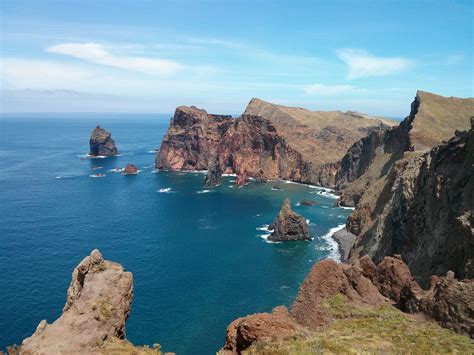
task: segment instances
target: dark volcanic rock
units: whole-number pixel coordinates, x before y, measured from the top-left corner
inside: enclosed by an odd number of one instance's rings
[[[124,170],[123,174],[126,175],[134,175],[138,174],[138,170],[136,166],[132,164],[127,164]]]
[[[210,155],[205,182],[205,186],[209,187],[216,186],[221,182],[222,172],[220,165],[219,158],[217,151]]]
[[[114,141],[111,137],[111,133],[102,128],[98,125],[92,132],[89,143],[90,147],[90,151],[89,155],[94,156],[112,156],[117,155],[118,152]]]
[[[292,210],[290,201],[287,197],[283,203],[277,218],[272,225],[273,230],[272,234],[268,238],[269,241],[288,241],[311,240],[308,229],[307,223],[304,217],[296,213]]]
[[[316,202],[317,201],[304,199],[299,201],[299,204],[305,206],[315,206],[316,204]]]
[[[348,231],[347,231],[345,227],[344,229],[338,231],[333,234],[332,237],[338,244],[339,250],[341,257],[341,261],[343,262],[349,259],[349,254],[354,244],[357,237],[353,234]]]

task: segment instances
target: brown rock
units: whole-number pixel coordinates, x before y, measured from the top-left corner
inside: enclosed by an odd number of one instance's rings
[[[124,271],[123,267],[116,263],[104,260],[102,256],[98,250],[94,250],[90,255],[83,259],[79,265],[73,271],[71,283],[67,292],[67,300],[61,316],[50,325],[44,320],[40,322],[35,332],[31,337],[24,339],[21,346],[11,349],[21,354],[89,354],[102,353],[102,347],[106,347],[105,339],[113,339],[132,350],[137,350],[124,339],[125,335],[125,322],[129,315],[133,291],[133,279],[131,273]]]
[[[329,322],[330,318],[323,309],[322,302],[330,297],[341,294],[347,297],[348,301],[357,304],[364,304],[376,306],[389,303],[387,298],[380,294],[376,286],[365,276],[361,267],[354,265],[339,264],[330,259],[326,259],[317,263],[313,266],[305,280],[301,286],[297,296],[291,308],[291,313],[298,323],[307,327],[314,329]]]
[[[271,225],[273,232],[267,239],[271,241],[290,241],[311,240],[308,229],[306,219],[292,210],[290,201],[287,197],[283,203],[281,209],[275,222]]]
[[[299,204],[305,206],[315,206],[316,204],[316,202],[317,201],[304,199],[299,201]]]
[[[235,181],[235,185],[236,187],[240,187],[248,183],[249,181],[249,179],[246,172],[244,170],[244,172],[237,174],[236,180]]]
[[[90,151],[89,156],[112,156],[117,155],[118,152],[114,141],[111,137],[111,133],[102,128],[99,125],[92,131],[89,143],[90,147]]]
[[[290,338],[294,336],[300,327],[290,316],[286,307],[277,307],[271,313],[263,313],[250,315],[246,317],[236,319],[228,326],[226,336],[226,341],[222,350],[226,351],[232,354],[239,354],[255,342],[259,341],[282,340]]]
[[[126,175],[134,175],[138,174],[138,170],[136,166],[132,164],[127,164],[124,170],[123,174]]]

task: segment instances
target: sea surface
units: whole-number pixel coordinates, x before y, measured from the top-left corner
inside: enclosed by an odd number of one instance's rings
[[[311,266],[318,260],[329,257],[338,258],[337,246],[329,237],[330,233],[345,223],[349,210],[335,207],[335,197],[327,191],[303,185],[284,182],[251,183],[241,188],[233,187],[234,177],[228,176],[218,188],[204,189],[204,173],[158,172],[154,170],[154,153],[166,131],[171,115],[32,114],[28,115],[3,116],[0,121],[0,243],[0,350],[32,334],[42,319],[52,322],[61,315],[73,268],[96,247],[105,258],[121,264],[134,275],[134,299],[126,330],[128,339],[138,345],[160,343],[163,349],[181,354],[214,354],[224,343],[226,327],[233,319],[252,313],[269,311],[277,305],[290,305]],[[285,197],[290,197],[295,210],[308,218],[313,242],[270,243],[265,240],[265,226],[273,222]],[[98,123],[111,132],[121,154],[116,158],[87,159],[89,134]],[[141,171],[137,176],[126,176],[108,170],[123,167],[128,163],[134,163]],[[300,206],[296,203],[303,198],[316,200],[315,207]],[[101,172],[105,177],[90,177]]]

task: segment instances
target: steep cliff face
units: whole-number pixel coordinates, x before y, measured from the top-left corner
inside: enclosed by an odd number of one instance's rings
[[[210,115],[206,111],[195,108],[179,107],[176,111],[156,159],[157,169],[180,170],[204,170],[210,168],[210,157],[217,153],[217,160],[213,158],[211,168],[216,171],[216,160],[224,173],[241,173],[245,171],[248,176],[269,179],[279,178],[328,186],[334,186],[340,158],[353,143],[373,130],[388,127],[385,121],[354,113],[328,112],[315,112],[297,108],[289,108],[264,102],[253,98],[242,117],[235,119],[225,116]]]
[[[270,103],[254,98],[250,102],[246,109],[244,114],[258,115],[270,121],[281,136],[286,140],[289,146],[300,153],[303,160],[308,163],[312,182],[323,186],[334,187],[336,180],[336,173],[339,166],[339,162],[353,143],[368,135],[372,130],[384,130],[394,125],[393,121],[354,112],[343,112],[335,111],[331,112],[313,111],[295,107],[287,107]]]
[[[377,266],[367,255],[349,264],[340,264],[328,259],[315,264],[302,284],[289,312],[285,307],[277,307],[270,313],[261,313],[239,318],[229,325],[222,354],[239,354],[245,350],[249,353],[295,353],[334,352],[336,348],[338,353],[414,352],[472,351],[474,343],[466,337],[462,337],[441,328],[429,321],[416,320],[401,312],[415,313],[434,320],[443,326],[474,337],[474,322],[471,316],[474,305],[472,295],[474,284],[473,280],[457,281],[450,272],[445,278],[434,277],[429,290],[424,291],[413,278],[409,269],[399,256],[384,258]]]
[[[269,121],[257,116],[244,115],[238,119],[234,119],[229,116],[209,115],[206,111],[193,108],[179,107],[176,112],[156,158],[156,165],[157,169],[178,170],[208,170],[208,177],[206,181],[209,186],[217,184],[222,173],[246,174],[251,177],[274,179],[280,178],[304,182],[310,182],[308,166],[303,160],[298,152],[289,147],[285,139],[278,135],[275,128]]]
[[[162,142],[160,149],[157,154],[155,164],[157,169],[176,170],[207,170],[211,153],[216,150],[222,135],[233,122],[232,116],[215,115],[209,114],[204,110],[193,107],[180,106],[176,110],[174,116],[171,121],[168,131]]]
[[[432,274],[442,274],[452,269],[459,278],[474,277],[474,133],[470,130],[458,134],[449,141],[438,146],[428,153],[408,159],[398,161],[392,173],[393,183],[390,189],[390,196],[386,196],[387,201],[381,211],[376,215],[370,228],[363,226],[362,231],[352,252],[353,256],[368,254],[379,260],[386,255],[401,254],[416,276],[425,281]]]
[[[129,315],[133,292],[133,280],[131,272],[126,272],[120,264],[104,260],[98,249],[89,254],[73,271],[71,283],[67,292],[67,300],[61,316],[50,325],[44,320],[40,322],[36,330],[32,336],[24,340],[21,346],[9,349],[12,354],[68,354],[72,353],[83,354],[97,354],[127,351],[137,353],[161,354],[157,351],[133,346],[125,339],[125,322]]]
[[[92,132],[89,142],[90,147],[90,151],[89,155],[94,156],[112,156],[117,155],[118,152],[114,141],[111,137],[111,133],[106,130],[102,128],[98,125]]]
[[[351,254],[353,259],[365,254],[371,255],[377,261],[386,255],[401,253],[417,278],[424,281],[433,273],[441,274],[452,268],[460,278],[467,275],[466,265],[470,265],[472,246],[468,235],[472,235],[470,216],[472,209],[472,191],[474,184],[469,178],[472,174],[471,158],[473,154],[469,137],[472,133],[459,134],[456,138],[426,153],[426,144],[438,136],[431,133],[438,127],[426,122],[427,112],[439,114],[435,122],[443,122],[441,130],[454,135],[456,131],[469,125],[469,108],[473,108],[473,99],[440,98],[436,95],[418,92],[409,115],[398,127],[388,130],[380,136],[370,136],[355,144],[343,159],[338,174],[338,184],[342,187],[351,182],[342,192],[341,204],[358,205],[347,221],[348,230],[359,236]],[[437,193],[438,189],[443,189],[443,194]],[[444,103],[442,107],[438,105],[440,101]]]

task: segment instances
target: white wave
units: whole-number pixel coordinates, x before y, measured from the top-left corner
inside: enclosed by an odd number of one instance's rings
[[[209,193],[211,192],[211,190],[205,189],[206,190],[197,191],[198,194]]]
[[[89,177],[94,178],[102,178],[106,176],[105,174],[91,174],[93,175],[89,175]]]
[[[326,234],[321,237],[322,238],[327,242],[329,246],[330,247],[325,249],[330,251],[329,259],[330,258],[340,263],[340,256],[338,243],[332,238],[332,235],[338,231],[339,231],[345,228],[345,223],[341,224],[336,227],[330,229]]]
[[[158,151],[154,150],[149,150],[147,151],[146,152],[146,153],[150,154],[154,154]]]
[[[315,193],[318,194],[318,195],[333,199],[338,199],[341,197],[337,195],[331,192],[330,192],[323,190],[319,190],[319,191]]]
[[[166,193],[171,192],[172,188],[170,187],[168,188],[161,188],[157,191],[161,193]]]
[[[259,235],[259,237],[265,240],[265,242],[272,244],[277,244],[282,242],[271,241],[269,239],[268,241],[268,237],[272,234],[265,234],[263,235]]]
[[[310,220],[308,219],[306,219],[306,223],[309,225],[310,224]]]
[[[222,174],[223,177],[236,177],[237,175],[238,174],[230,173],[228,174]]]
[[[150,172],[150,173],[154,174],[159,172],[159,170],[155,169]]]
[[[328,206],[321,205],[321,207],[326,209],[330,207]]]
[[[256,230],[264,231],[268,232],[270,230],[268,229],[269,225],[267,224],[262,225],[261,227],[257,227]]]
[[[114,169],[109,169],[108,172],[119,173],[124,171],[124,168],[112,168]]]
[[[64,177],[62,176],[57,176],[54,178],[58,179],[62,179]]]
[[[340,206],[338,207],[340,208],[350,210],[355,210],[355,207]]]
[[[276,188],[272,187],[271,190],[276,191],[282,191],[282,189],[278,188]]]

